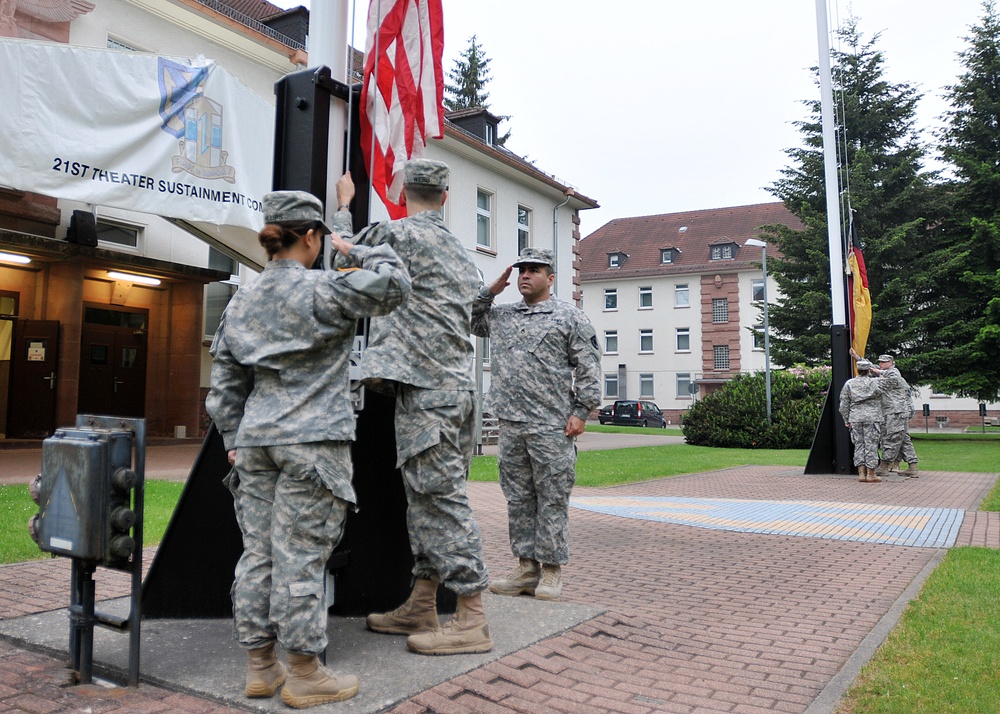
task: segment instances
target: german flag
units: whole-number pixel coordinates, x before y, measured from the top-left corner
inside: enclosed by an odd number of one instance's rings
[[[850,243],[847,260],[851,339],[852,347],[858,355],[864,356],[872,319],[872,305],[866,268],[854,216],[852,211],[850,225]]]

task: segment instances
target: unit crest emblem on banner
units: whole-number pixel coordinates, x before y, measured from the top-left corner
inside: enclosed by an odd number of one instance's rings
[[[181,64],[161,57],[158,62],[158,80],[160,92],[160,115],[163,121],[162,129],[178,139],[178,155],[171,157],[171,169],[175,174],[183,171],[203,179],[221,179],[229,183],[235,183],[235,169],[226,164],[228,152],[222,149],[223,125],[223,105],[204,95],[204,85],[209,73],[209,67],[194,67]]]

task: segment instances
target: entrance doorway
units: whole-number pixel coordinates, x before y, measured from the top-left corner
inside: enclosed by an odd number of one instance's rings
[[[13,335],[10,344],[10,388],[8,404],[6,436],[10,438],[45,438],[52,434],[55,426],[56,384],[57,379],[59,322],[40,320],[15,320],[11,326]]]
[[[78,413],[128,417],[143,417],[145,413],[145,396],[148,338],[148,310],[123,308],[112,309],[105,306],[85,306],[81,340],[80,375],[78,398]]]

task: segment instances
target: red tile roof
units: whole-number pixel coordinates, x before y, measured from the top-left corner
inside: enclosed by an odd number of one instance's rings
[[[800,231],[804,226],[781,202],[617,219],[608,223],[579,242],[580,280],[605,280],[610,278],[739,270],[760,261],[761,248],[743,245],[747,239],[756,237],[761,226],[772,224],[783,224]],[[710,246],[735,243],[734,259],[710,261]],[[681,251],[670,264],[661,264],[661,249],[672,248]],[[623,253],[626,257],[619,268],[608,268],[608,254]]]
[[[221,0],[221,2],[234,10],[243,14],[257,21],[263,21],[286,11],[266,0]]]

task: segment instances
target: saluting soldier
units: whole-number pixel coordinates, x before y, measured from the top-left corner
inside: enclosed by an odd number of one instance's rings
[[[575,437],[583,433],[589,412],[600,404],[600,350],[591,321],[577,307],[550,295],[555,280],[553,251],[540,248],[525,248],[518,259],[490,284],[481,289],[473,307],[473,334],[491,338],[491,384],[486,408],[499,419],[499,460],[500,484],[507,500],[510,547],[519,564],[506,578],[492,582],[490,592],[514,596],[525,593],[544,600],[558,600],[562,591],[561,567],[569,561],[569,499],[575,480],[576,449]],[[504,291],[515,267],[519,270],[517,285],[523,299],[515,303],[495,304],[493,299]]]
[[[870,374],[873,366],[869,360],[858,359],[855,366],[859,375],[846,382],[840,394],[839,411],[849,429],[854,449],[853,461],[859,472],[859,482],[879,482],[883,480],[875,473],[879,461],[878,452],[879,440],[883,423],[882,398],[888,383],[875,378]]]

